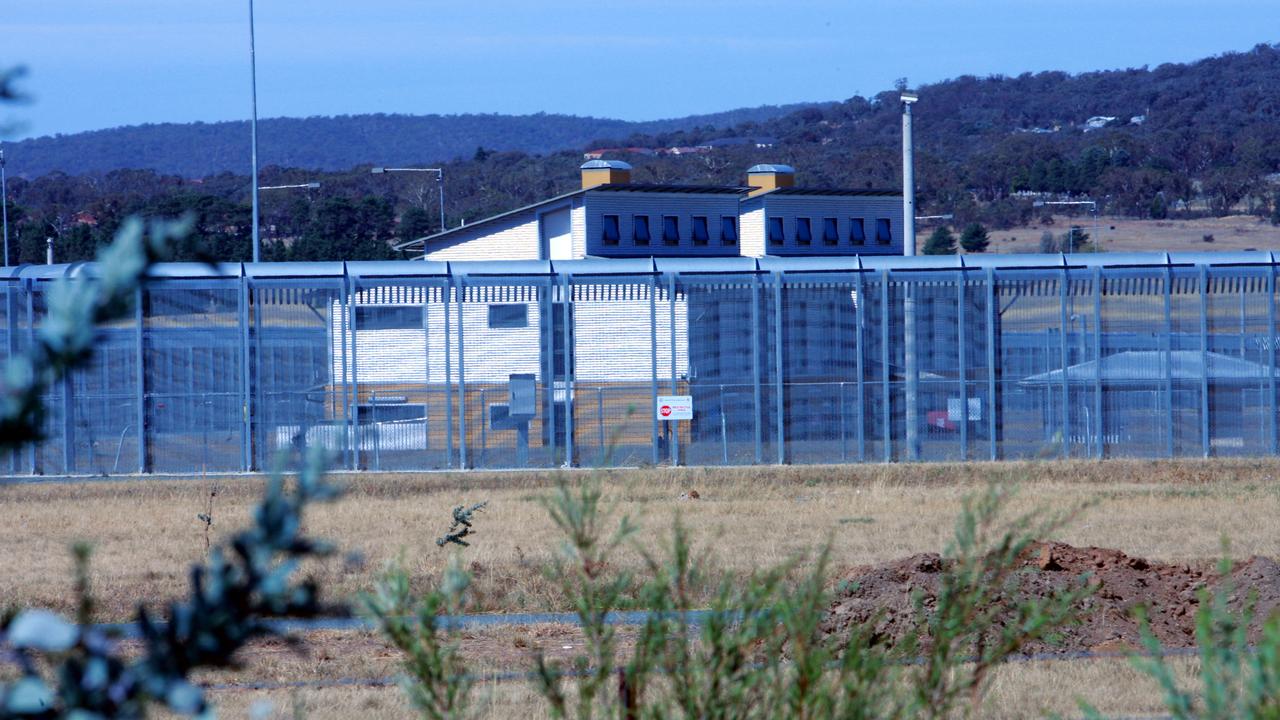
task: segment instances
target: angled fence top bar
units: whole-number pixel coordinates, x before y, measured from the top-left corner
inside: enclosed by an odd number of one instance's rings
[[[209,278],[262,278],[359,277],[368,278],[533,275],[630,275],[674,273],[754,273],[963,270],[980,269],[1040,269],[1178,267],[1204,266],[1209,267],[1275,266],[1280,260],[1280,254],[1267,251],[1241,251],[1233,252],[1167,253],[991,254],[900,257],[894,256],[679,258],[594,258],[570,260],[512,260],[439,262],[417,261],[372,261],[265,263],[160,263],[151,274],[158,279]],[[47,280],[93,273],[94,262],[52,265],[23,265],[2,269],[0,281]]]

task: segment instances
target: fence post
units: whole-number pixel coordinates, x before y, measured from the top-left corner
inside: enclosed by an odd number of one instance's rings
[[[1206,265],[1200,265],[1198,274],[1199,292],[1199,325],[1201,356],[1200,401],[1200,424],[1202,451],[1204,457],[1208,458],[1211,454],[1211,446],[1209,414],[1209,378],[1208,373],[1209,359],[1208,336],[1207,303],[1208,284],[1207,279],[1207,269]]]
[[[358,293],[354,279],[349,286],[349,305],[350,311],[348,315],[351,332],[350,356],[351,360],[351,421],[353,432],[353,470],[359,470],[361,466],[361,457],[362,433],[359,411],[359,371],[358,338],[359,333],[358,312],[359,308]]]
[[[1171,458],[1175,456],[1175,418],[1173,404],[1172,358],[1172,283],[1173,279],[1171,268],[1166,263],[1164,282],[1164,317],[1165,373],[1165,400],[1167,419],[1167,455]]]
[[[1103,416],[1102,355],[1101,345],[1102,341],[1102,332],[1101,289],[1102,279],[1100,267],[1094,266],[1092,284],[1094,310],[1094,358],[1095,366],[1094,389],[1094,417],[1093,424],[1095,455],[1096,459],[1103,459],[1105,443]]]
[[[670,385],[670,391],[672,395],[679,394],[678,383],[676,316],[677,279],[678,273],[672,272],[668,279],[668,290],[670,350],[670,366],[671,370]],[[671,439],[670,446],[672,465],[677,467],[680,463],[679,430],[680,426],[678,420],[669,420],[668,425]]]
[[[854,276],[855,318],[855,347],[857,380],[856,385],[857,429],[858,459],[859,463],[865,461],[865,417],[866,413],[865,396],[865,375],[863,334],[865,322],[865,304],[866,300],[863,288],[861,271],[855,271]]]
[[[882,407],[883,458],[885,463],[892,462],[892,397],[891,384],[890,321],[891,317],[890,310],[891,295],[890,291],[888,271],[884,269],[880,270],[882,302],[881,312],[882,374],[883,407]]]
[[[453,468],[454,432],[453,411],[454,407],[452,369],[452,339],[450,309],[451,295],[453,288],[451,273],[440,288],[441,293],[444,337],[445,389],[446,401],[445,406],[446,446],[445,450],[446,468]]]
[[[657,367],[656,295],[658,291],[658,278],[656,272],[650,278],[650,341],[651,359],[651,396],[647,412],[651,418],[652,465],[656,465],[660,462],[659,449],[659,424],[656,411],[658,392]]]
[[[782,272],[775,272],[773,276],[774,282],[775,363],[776,422],[777,464],[785,464],[786,460],[785,435],[785,390],[784,379],[785,375],[783,349],[783,295],[782,291],[783,277]]]
[[[751,336],[752,340],[752,362],[754,417],[754,464],[763,464],[763,408],[761,366],[762,359],[761,354],[761,303],[760,299],[761,285],[761,275],[757,272],[752,274]]]
[[[135,293],[135,316],[137,361],[135,369],[135,380],[138,394],[136,412],[138,473],[145,474],[148,470],[147,460],[146,405],[146,390],[144,318],[143,302],[144,296],[144,289],[140,287]]]
[[[574,456],[574,344],[573,321],[574,317],[572,287],[568,274],[561,277],[561,290],[563,301],[562,315],[563,319],[564,367],[564,404],[565,418],[564,423],[566,436],[565,445],[565,467],[575,466]]]
[[[253,467],[252,450],[253,446],[252,439],[253,426],[251,420],[252,390],[250,380],[250,373],[248,309],[250,302],[250,291],[247,275],[241,267],[238,298],[238,325],[241,350],[240,356],[241,394],[241,420],[240,441],[241,451],[240,465],[242,471],[252,471]]]
[[[998,400],[997,375],[996,326],[999,316],[995,286],[994,268],[989,266],[985,272],[987,315],[987,341],[986,346],[988,373],[988,406],[987,410],[990,460],[996,461],[999,457],[998,428],[997,413],[1002,411]]]
[[[1268,427],[1271,452],[1275,454],[1280,453],[1280,446],[1277,429],[1276,366],[1276,319],[1275,286],[1275,264],[1268,266],[1267,282],[1266,284],[1267,292],[1268,331],[1267,346],[1268,388],[1269,392],[1267,405],[1269,409],[1268,418]]]
[[[343,436],[343,452],[344,466],[348,469],[356,469],[352,447],[355,441],[355,428],[353,424],[354,408],[352,401],[351,390],[355,369],[348,356],[351,348],[354,344],[354,339],[349,337],[349,328],[353,313],[348,289],[350,281],[344,262],[343,274],[339,281],[338,289],[340,306],[340,320],[341,366],[342,378],[341,387],[344,431]]]
[[[457,300],[456,304],[458,345],[458,381],[459,403],[458,423],[459,429],[459,469],[467,469],[468,465],[467,452],[467,430],[466,426],[467,404],[465,373],[465,346],[464,317],[466,276],[458,276],[454,278],[457,291]]]
[[[968,366],[966,342],[967,338],[966,315],[966,275],[963,268],[958,272],[957,285],[957,293],[958,359],[960,387],[960,460],[968,460],[968,401],[967,370]]]
[[[1067,340],[1068,324],[1068,312],[1067,305],[1070,281],[1071,282],[1069,270],[1064,265],[1060,287],[1060,351],[1062,374],[1062,459],[1070,459],[1071,453],[1070,402],[1069,351]]]

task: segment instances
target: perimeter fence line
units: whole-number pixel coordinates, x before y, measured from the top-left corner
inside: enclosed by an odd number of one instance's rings
[[[15,476],[255,472],[317,443],[334,451],[337,469],[385,471],[658,464],[726,465],[1059,458],[1260,456],[1277,454],[1276,253],[1001,255],[899,258],[725,258],[435,263],[423,261],[198,265],[162,264],[139,294],[133,318],[99,328],[99,351],[90,364],[48,392],[44,442],[0,458],[0,473]],[[26,350],[44,322],[47,292],[59,278],[94,275],[93,264],[18,267],[0,280],[0,359]]]

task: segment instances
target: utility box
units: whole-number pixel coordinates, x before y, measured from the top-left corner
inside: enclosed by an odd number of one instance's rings
[[[531,420],[537,415],[536,378],[535,374],[510,374],[509,379],[509,416],[514,420]]]

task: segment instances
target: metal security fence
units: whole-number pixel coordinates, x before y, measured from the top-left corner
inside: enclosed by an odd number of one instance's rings
[[[395,262],[161,266],[139,295],[133,317],[99,328],[100,348],[92,363],[47,393],[46,442],[0,459],[5,474],[108,474],[262,470],[313,445],[326,446],[342,469],[392,470],[664,464],[708,465],[989,459],[1260,455],[1277,453],[1276,255],[1254,252],[1209,254],[967,256],[943,258],[663,259],[455,263]],[[0,286],[0,356],[23,352],[40,330],[50,286],[68,276],[93,276],[93,265],[14,268]],[[654,405],[669,394],[692,399],[692,420],[664,420]]]

